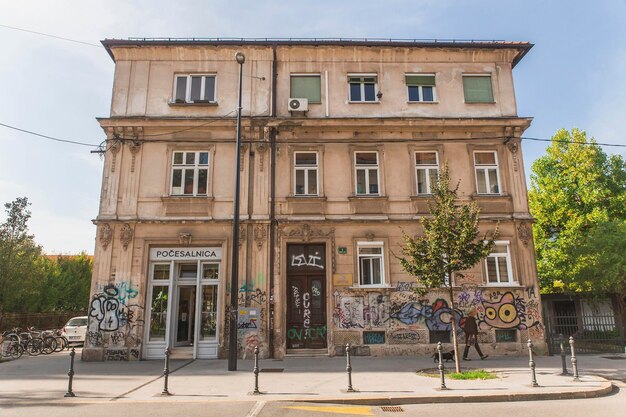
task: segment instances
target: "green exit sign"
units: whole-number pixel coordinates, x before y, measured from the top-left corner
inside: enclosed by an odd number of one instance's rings
[[[338,254],[342,254],[343,255],[347,254],[347,247],[340,246],[339,248],[338,246]]]

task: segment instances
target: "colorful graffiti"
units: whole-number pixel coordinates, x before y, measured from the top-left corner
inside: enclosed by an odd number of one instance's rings
[[[538,304],[535,300],[525,301],[523,297],[515,295],[509,291],[502,293],[498,291],[489,293],[490,301],[483,300],[479,312],[479,324],[481,328],[512,329],[528,329],[537,326],[541,326],[538,308]],[[529,303],[529,308],[526,307]]]
[[[399,321],[407,325],[415,324],[421,321],[425,324],[428,329],[434,331],[443,331],[452,329],[452,315],[454,314],[459,332],[463,326],[464,320],[463,313],[459,310],[450,308],[447,301],[442,299],[437,299],[433,304],[427,305],[420,302],[409,302],[401,306],[391,313],[390,317]]]

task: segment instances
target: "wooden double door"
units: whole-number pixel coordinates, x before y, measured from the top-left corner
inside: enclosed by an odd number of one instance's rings
[[[326,287],[326,261],[324,244],[289,244],[287,248],[287,338],[287,349],[319,349],[327,347]]]

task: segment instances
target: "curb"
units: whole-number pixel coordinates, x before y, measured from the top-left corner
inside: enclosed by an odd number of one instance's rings
[[[385,405],[431,404],[438,403],[470,403],[493,402],[528,401],[561,400],[594,398],[606,396],[612,393],[616,387],[612,383],[607,381],[602,383],[601,387],[591,390],[568,392],[530,393],[494,394],[488,395],[459,395],[408,397],[381,397],[359,398],[324,398],[308,399],[308,398],[288,400],[293,402],[314,403],[321,403],[380,406]]]

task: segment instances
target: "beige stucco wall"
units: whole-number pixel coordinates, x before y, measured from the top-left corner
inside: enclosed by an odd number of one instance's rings
[[[233,58],[236,50],[245,52],[243,110],[243,123],[242,136],[240,272],[238,286],[240,306],[259,308],[261,318],[259,330],[238,332],[240,355],[247,356],[255,343],[261,345],[263,355],[269,355],[270,299],[274,293],[274,350],[277,357],[286,354],[286,244],[301,242],[324,242],[327,251],[326,278],[328,352],[334,355],[337,345],[362,338],[363,331],[384,331],[388,342],[367,347],[375,355],[431,352],[424,322],[407,324],[392,316],[406,303],[427,306],[446,296],[437,290],[419,299],[405,284],[412,281],[389,251],[399,251],[402,230],[415,234],[420,216],[427,215],[427,198],[417,196],[413,156],[415,150],[437,150],[440,162],[448,161],[453,180],[460,180],[459,197],[465,201],[477,200],[482,212],[481,230],[491,231],[499,224],[500,240],[509,241],[514,282],[511,286],[487,287],[484,261],[473,268],[455,290],[455,307],[464,315],[470,307],[496,303],[509,291],[527,317],[519,322],[517,343],[495,344],[494,328],[486,326],[480,335],[488,353],[520,353],[528,336],[541,343],[543,339],[534,256],[520,138],[531,119],[517,118],[511,66],[514,50],[456,50],[440,48],[285,47],[277,48],[277,117],[271,117],[272,50],[269,46],[171,47],[112,48],[116,65],[110,117],[99,120],[109,140],[105,156],[92,289],[95,298],[108,284],[132,287],[134,313],[122,341],[113,341],[110,334],[93,335],[95,343],[88,342],[84,358],[103,359],[108,349],[128,349],[128,359],[141,358],[149,270],[149,249],[155,247],[195,247],[217,245],[225,248],[220,282],[220,357],[227,354],[226,315],[229,290],[235,155],[235,120],[238,67]],[[170,197],[171,160],[173,150],[206,150],[211,154],[208,197]],[[356,242],[371,239],[385,241],[387,282],[384,288],[368,290],[334,285],[334,274],[357,276]],[[171,105],[175,73],[208,72],[217,73],[217,105]],[[354,198],[354,150],[377,150],[380,157],[381,198]],[[322,77],[322,104],[311,105],[307,115],[288,113],[289,73],[320,73]],[[293,151],[312,150],[319,152],[319,198],[293,197]],[[498,154],[501,193],[497,196],[477,196],[472,152],[476,150],[492,150]],[[367,307],[374,294],[382,296],[387,314],[383,323],[364,320],[362,328],[345,328],[341,321],[341,298],[353,297]],[[382,100],[374,104],[347,104],[347,73],[370,72],[378,74]],[[269,285],[269,228],[271,173],[270,129],[276,130],[276,217],[278,221],[274,286]],[[436,73],[438,103],[407,103],[404,74],[410,72]],[[491,73],[495,103],[465,104],[463,98],[462,73]],[[391,343],[393,338],[406,332],[415,344]],[[303,232],[305,226],[319,233],[312,240]],[[329,96],[325,97],[325,74],[328,72]],[[254,297],[247,297],[249,287],[261,292]],[[348,248],[346,255],[336,253],[339,246]]]

